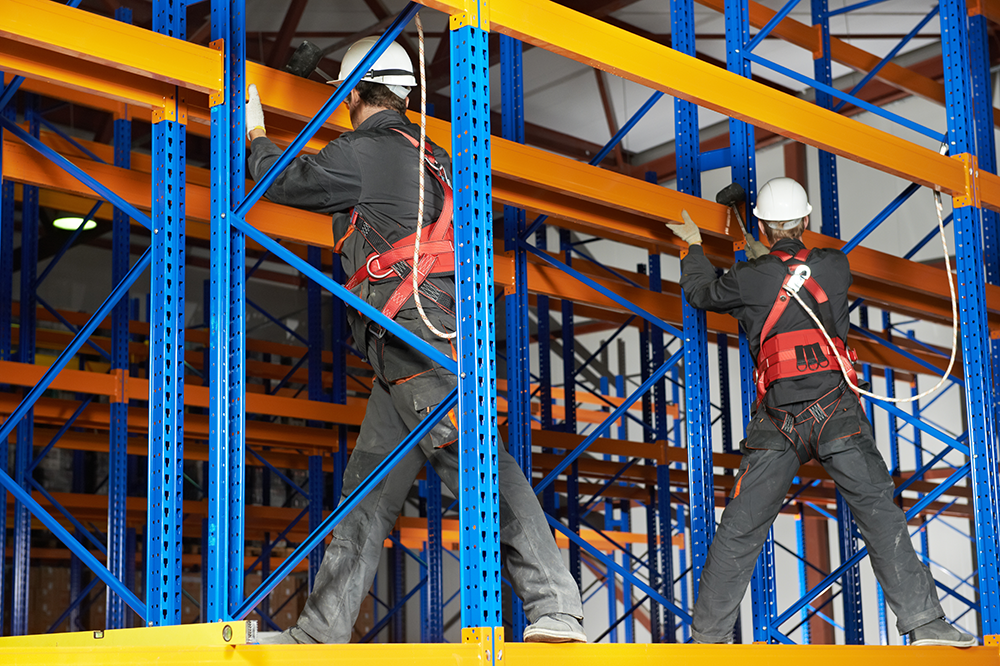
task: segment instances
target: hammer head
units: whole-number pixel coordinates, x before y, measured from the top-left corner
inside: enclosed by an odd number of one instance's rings
[[[717,203],[728,206],[735,206],[745,201],[746,195],[745,191],[739,184],[734,182],[717,193],[716,198]]]
[[[297,48],[288,62],[285,67],[285,71],[303,78],[308,78],[316,67],[323,56],[322,50],[314,44],[304,40]]]

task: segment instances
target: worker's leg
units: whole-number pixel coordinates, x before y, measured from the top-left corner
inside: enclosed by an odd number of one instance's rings
[[[524,603],[525,616],[531,622],[551,613],[564,613],[580,619],[583,615],[579,589],[566,567],[536,496],[522,471],[501,442],[498,455],[500,503],[500,540],[505,550],[506,564],[514,590]],[[435,370],[391,388],[396,409],[411,428],[455,386],[456,378],[449,373]],[[458,438],[458,433],[453,423],[446,417],[421,444],[443,482],[458,496],[460,489],[457,442],[441,446]]]
[[[297,627],[315,641],[325,643],[346,643],[350,641],[354,624],[364,597],[370,589],[377,569],[384,540],[391,530],[415,478],[425,461],[425,456],[419,448],[411,451],[334,529],[331,543],[327,548],[312,591],[298,620]],[[410,432],[397,413],[389,394],[375,381],[357,443],[344,474],[343,497],[347,497],[395,447]],[[301,641],[294,628],[290,635]]]
[[[872,437],[870,424],[854,396],[847,393],[823,430],[819,448],[819,459],[836,484],[850,507],[867,547],[875,575],[882,587],[887,603],[896,615],[898,632],[904,634],[933,620],[944,616],[930,571],[918,558],[912,545],[903,512],[893,501],[894,484]]]
[[[698,594],[693,614],[692,635],[696,643],[730,643],[739,607],[751,577],[755,562],[800,463],[793,447],[777,430],[766,416],[757,415],[748,427],[748,438],[742,448],[744,455],[730,501],[724,512],[710,549],[700,580]]]

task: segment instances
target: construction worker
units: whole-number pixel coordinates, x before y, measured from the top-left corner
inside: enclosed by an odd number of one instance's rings
[[[419,128],[405,117],[410,90],[416,85],[410,58],[402,47],[392,42],[346,99],[354,131],[343,134],[314,155],[298,155],[266,192],[271,201],[333,216],[333,244],[350,279],[347,284],[358,296],[450,357],[454,354],[451,341],[436,334],[450,335],[456,330],[454,270],[451,217],[450,156],[428,140],[427,150],[418,152]],[[295,626],[266,640],[281,643],[348,643],[362,602],[373,584],[384,539],[388,536],[418,473],[428,460],[457,498],[460,488],[455,413],[442,420],[334,529],[313,589]],[[525,476],[504,446],[498,447],[500,498],[500,539],[511,586],[523,601],[529,625],[523,634],[526,642],[586,642],[580,591],[565,566],[537,498]],[[366,354],[376,376],[358,438],[344,474],[343,497],[347,497],[458,383],[455,376],[352,308],[348,315],[356,346]],[[251,149],[248,162],[251,177],[259,180],[282,152],[266,136],[260,99],[252,85],[246,113]],[[422,235],[419,291],[427,323],[415,306],[411,274],[417,218],[419,168],[426,169],[425,227]],[[378,40],[371,36],[357,42],[346,52],[336,86],[342,82]]]
[[[946,623],[930,572],[914,553],[903,512],[893,501],[894,484],[875,445],[870,424],[857,396],[843,378],[835,353],[849,357],[845,345],[849,328],[848,290],[852,281],[847,255],[836,249],[807,249],[801,240],[812,210],[803,187],[790,178],[775,178],[761,188],[754,211],[771,243],[770,254],[761,243],[748,239],[748,262],[738,262],[720,278],[702,250],[700,231],[684,210],[683,223],[666,225],[690,247],[682,262],[681,286],[691,306],[734,315],[747,335],[756,366],[758,399],[741,448],[743,457],[729,501],[708,554],[693,615],[692,636],[695,643],[731,643],[739,607],[765,539],[801,464],[816,458],[829,474],[850,507],[867,546],[874,572],[897,619],[900,635],[909,634],[911,645],[973,646],[978,640]],[[833,349],[788,289],[794,289],[818,316],[837,348]]]

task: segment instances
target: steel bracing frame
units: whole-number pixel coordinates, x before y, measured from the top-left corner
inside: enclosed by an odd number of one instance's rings
[[[864,306],[852,341],[877,356],[889,392],[896,390],[894,365],[916,390],[916,376],[944,367],[938,350],[901,331],[890,310],[942,322],[948,291],[931,287],[920,305],[902,287],[881,295],[879,261],[892,260],[860,244],[921,186],[933,185],[953,198],[962,327],[962,368],[950,385],[960,386],[969,430],[958,437],[926,419],[927,401],[909,411],[887,405],[893,449],[912,443],[917,467],[896,492],[910,517],[922,516],[920,553],[933,564],[925,527],[943,515],[972,515],[976,573],[942,589],[980,615],[982,636],[1000,635],[997,563],[995,412],[993,321],[1000,310],[996,245],[1000,200],[991,127],[985,17],[958,0],[941,1],[906,38],[939,16],[946,75],[938,100],[946,106],[948,158],[836,114],[845,101],[896,120],[857,97],[868,80],[899,81],[891,56],[866,68],[870,75],[848,93],[832,89],[831,63],[843,60],[843,44],[830,37],[827,1],[811,0],[816,32],[814,77],[794,73],[753,53],[767,34],[789,39],[793,1],[768,16],[751,0],[698,0],[725,12],[728,72],[696,61],[692,0],[672,0],[672,50],[549,2],[428,0],[425,5],[450,14],[452,122],[429,121],[430,137],[451,148],[456,199],[457,359],[448,358],[343,289],[338,260],[310,227],[317,219],[259,201],[271,181],[302,148],[315,149],[347,124],[339,106],[353,84],[420,8],[408,4],[359,68],[332,96],[308,82],[280,79],[302,94],[266,102],[283,115],[306,99],[316,113],[297,135],[281,128],[289,147],[268,174],[245,195],[243,104],[246,82],[278,76],[246,62],[244,1],[211,2],[211,49],[186,43],[185,0],[154,0],[154,33],[122,25],[128,44],[151,43],[171,56],[131,63],[126,48],[114,53],[134,75],[124,83],[101,80],[115,58],[77,51],[70,30],[54,35],[50,50],[19,26],[2,33],[0,65],[19,75],[5,77],[0,222],[0,356],[13,386],[29,389],[6,410],[0,440],[17,432],[13,470],[0,449],[0,483],[14,498],[13,523],[7,528],[6,492],[0,505],[0,553],[12,532],[11,576],[0,575],[0,616],[9,597],[13,634],[26,634],[32,514],[97,576],[77,594],[68,615],[100,581],[109,587],[106,628],[126,627],[135,612],[147,626],[181,623],[185,501],[184,445],[205,441],[202,621],[232,621],[255,612],[272,623],[268,595],[307,557],[312,581],[327,533],[440,418],[457,408],[463,475],[458,507],[460,578],[455,596],[443,579],[444,523],[439,480],[429,467],[421,493],[426,529],[420,557],[396,534],[398,562],[406,552],[421,566],[415,587],[390,593],[391,605],[367,638],[391,623],[402,634],[396,611],[419,592],[423,641],[443,642],[447,597],[460,599],[463,639],[495,664],[529,621],[516,601],[506,628],[502,615],[496,454],[504,424],[510,450],[536,489],[557,535],[568,542],[571,570],[582,587],[599,575],[609,643],[636,640],[635,621],[646,617],[652,642],[684,642],[726,480],[734,465],[729,378],[709,379],[709,343],[715,343],[725,373],[731,339],[739,350],[740,404],[745,422],[753,399],[752,365],[744,334],[725,320],[694,310],[663,277],[662,256],[684,250],[659,224],[687,207],[704,230],[707,254],[720,265],[745,256],[726,234],[726,210],[701,198],[701,171],[725,166],[753,198],[756,181],[754,124],[820,149],[822,234],[809,237],[818,245],[839,246],[837,158],[860,161],[913,182],[845,247],[857,272],[854,299],[887,309],[882,331],[871,331]],[[113,292],[90,319],[64,319],[77,333],[48,370],[34,372],[39,185],[54,185],[28,167],[48,158],[84,184],[59,180],[59,189],[114,204]],[[340,480],[364,385],[351,371],[342,313],[355,306],[459,377],[459,386],[354,494],[340,502]],[[651,97],[586,167],[525,147],[521,38],[651,87]],[[770,538],[755,571],[752,593],[754,641],[791,643],[795,620],[833,617],[829,607],[812,602],[836,582],[843,602],[845,642],[864,643],[857,564],[865,554],[846,508],[811,477],[799,478],[785,507],[801,521],[814,514],[837,517],[841,564],[810,590],[804,583],[810,548],[804,535],[792,550]],[[245,332],[247,238],[309,279],[309,334],[265,402],[247,392],[247,377],[257,370]],[[33,481],[31,472],[49,449],[73,439],[76,419],[92,424],[94,408],[108,401],[109,494],[105,534],[90,532],[67,505]],[[250,525],[250,465],[295,484],[282,470],[296,454],[251,449],[264,418],[304,418],[323,444],[307,444],[307,508],[278,535]],[[675,95],[677,186],[672,190],[595,168],[663,94]],[[112,151],[52,133],[32,96],[60,90],[52,81],[136,105],[116,116]],[[185,338],[197,335],[184,327],[185,239],[193,233],[210,243],[203,393],[186,381]],[[136,593],[126,496],[135,473],[128,460],[134,409],[149,413],[143,593]],[[128,361],[133,332],[127,293],[150,265],[149,372],[144,379]],[[648,263],[635,274],[602,265],[581,250],[592,236],[647,247]],[[0,18],[36,12],[99,35],[109,26],[80,10],[34,0],[5,0]],[[595,360],[613,339],[636,334],[642,361],[636,388]],[[207,189],[188,178],[184,146],[195,116],[205,120],[212,150]],[[99,328],[109,330],[111,371],[103,380],[65,370]],[[815,105],[767,90],[750,79],[751,63],[794,75],[817,90]],[[800,599],[784,610],[776,602],[775,547],[795,553],[801,563]],[[700,152],[698,106],[730,113],[729,147],[721,151]],[[49,425],[44,393],[49,388],[81,393],[71,418],[45,443],[35,425]],[[491,138],[489,32],[500,32],[502,127]],[[130,151],[130,119],[149,112],[154,152],[143,174]],[[11,296],[16,181],[25,184],[21,198],[21,292],[16,315]],[[504,286],[506,386],[497,380],[494,285]],[[129,219],[151,230],[151,248],[130,268]],[[587,320],[605,318],[617,331],[591,355],[586,345]],[[893,263],[925,290],[941,270]],[[52,57],[18,61],[10,45],[31,40]],[[640,506],[647,512],[645,552],[630,540]],[[503,254],[493,252],[493,213],[503,204]],[[323,289],[333,294],[329,351],[322,326]],[[145,177],[149,204],[142,204],[121,170]],[[274,567],[270,548],[287,537],[298,545]],[[87,77],[74,74],[66,58],[99,60]],[[563,373],[554,383],[551,339],[560,339]],[[265,533],[261,555],[248,569],[244,548]],[[247,596],[243,578],[262,562],[262,583]],[[972,503],[958,504],[951,487],[968,479]],[[189,434],[195,408],[207,408],[208,427]],[[309,390],[294,406],[282,392],[291,382]],[[26,108],[27,131],[16,124],[15,101]],[[902,126],[938,138],[940,134],[905,120]],[[558,228],[558,252],[549,251],[551,226]],[[588,387],[584,376],[597,368],[600,386]],[[333,473],[333,507],[326,501],[328,473]],[[713,447],[714,422],[721,421],[722,443]],[[538,346],[537,374],[531,373],[532,343]],[[55,518],[35,497],[60,511]]]

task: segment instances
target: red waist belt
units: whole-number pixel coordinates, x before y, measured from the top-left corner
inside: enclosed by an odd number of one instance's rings
[[[835,353],[821,332],[815,329],[807,329],[774,335],[762,344],[758,357],[757,378],[758,397],[762,397],[773,382],[778,380],[800,377],[819,372],[830,371],[841,372]],[[856,372],[851,364],[858,359],[854,350],[846,348],[842,340],[834,338],[835,351],[849,363],[847,373],[852,382],[857,383]]]

